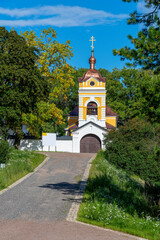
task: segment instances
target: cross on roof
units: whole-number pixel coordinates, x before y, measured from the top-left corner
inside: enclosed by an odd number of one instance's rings
[[[92,47],[92,52],[94,48],[93,43],[95,41],[96,41],[92,35],[91,40],[88,40],[92,42],[91,49]]]

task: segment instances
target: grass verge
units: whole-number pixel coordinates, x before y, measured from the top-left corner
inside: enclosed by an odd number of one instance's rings
[[[42,163],[46,156],[38,153],[27,151],[22,151],[13,149],[10,154],[10,157],[8,162],[7,163],[5,168],[1,169],[0,170],[0,190],[2,190],[10,185],[27,174],[27,173],[31,172],[41,163]]]
[[[88,223],[120,231],[138,236],[152,240],[160,240],[160,220],[150,217],[150,208],[149,203],[144,193],[144,189],[142,185],[139,180],[134,179],[128,176],[124,171],[117,169],[106,160],[103,155],[103,152],[99,152],[92,164],[91,170],[83,200],[78,215],[78,220]]]

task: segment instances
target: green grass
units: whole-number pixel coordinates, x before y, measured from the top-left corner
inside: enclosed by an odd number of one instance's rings
[[[9,160],[7,163],[5,168],[1,169],[0,170],[0,190],[6,188],[13,183],[24,176],[28,173],[33,171],[40,163],[42,163],[46,156],[38,153],[27,151],[23,151],[12,149]]]
[[[140,181],[140,179],[135,177],[129,177],[124,171],[117,169],[112,165],[106,161],[103,155],[103,152],[99,152],[96,158],[93,162],[91,169],[90,174],[87,185],[83,200],[78,215],[78,220],[107,228],[124,232],[139,236],[145,238],[153,240],[160,240],[160,220],[150,217],[152,209],[145,195],[143,185],[143,181]]]

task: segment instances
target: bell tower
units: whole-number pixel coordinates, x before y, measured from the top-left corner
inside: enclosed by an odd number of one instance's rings
[[[106,78],[101,76],[101,74],[95,69],[96,59],[94,56],[94,48],[93,43],[95,40],[93,36],[91,39],[92,45],[91,56],[89,59],[90,68],[86,71],[83,77],[78,78],[79,88],[78,94],[79,98],[79,103],[68,115],[68,125],[65,129],[66,135],[72,138],[72,152],[93,153],[97,152],[101,149],[105,148],[103,140],[104,140],[104,135],[108,134],[111,129],[117,128],[117,122],[118,116],[106,103]]]
[[[95,41],[94,37],[92,37],[90,41],[92,41],[92,46],[91,57],[89,58],[90,68],[84,75],[82,78],[78,78],[79,84],[79,117],[78,121],[79,123],[79,127],[83,126],[85,124],[90,121],[93,122],[102,127],[106,127],[105,123],[106,119],[106,91],[105,86],[106,82],[106,78],[103,78],[99,72],[95,69],[95,66],[96,60],[94,56],[94,52],[93,41]]]

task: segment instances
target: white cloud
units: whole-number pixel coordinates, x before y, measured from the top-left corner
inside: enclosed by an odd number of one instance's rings
[[[0,8],[0,25],[14,27],[18,26],[22,27],[29,26],[48,25],[60,27],[86,26],[100,25],[105,24],[110,24],[127,18],[129,16],[126,14],[114,14],[106,12],[102,10],[95,10],[81,7],[77,6],[70,6],[58,5],[56,6],[47,6],[31,8],[21,8],[10,9]],[[2,19],[3,15],[9,16],[10,19],[6,20]]]

